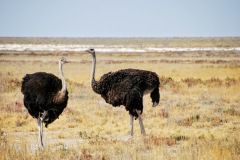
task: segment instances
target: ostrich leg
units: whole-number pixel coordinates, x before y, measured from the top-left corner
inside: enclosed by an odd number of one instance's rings
[[[146,135],[146,134],[143,123],[141,116],[139,116],[139,124],[141,129],[141,133],[142,135]]]
[[[134,136],[133,135],[133,124],[134,116],[130,114],[130,137]]]
[[[39,145],[39,147],[40,145],[43,150],[44,148],[42,140],[42,135],[43,131],[42,126],[42,121],[40,117],[40,113],[37,120],[37,121],[39,132],[39,141],[38,139],[39,143],[38,141]]]
[[[141,114],[141,111],[140,110],[136,110],[137,113],[139,117],[138,116],[140,128],[141,129],[141,133],[142,135],[146,135],[146,134],[143,123],[141,116],[140,112]]]

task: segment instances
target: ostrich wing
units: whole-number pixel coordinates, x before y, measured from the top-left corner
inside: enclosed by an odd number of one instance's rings
[[[42,111],[43,110],[47,110],[50,108],[46,108],[51,105],[52,101],[52,98],[57,91],[61,89],[62,83],[61,85],[61,80],[52,74],[47,73],[43,72],[36,72],[38,73],[31,74],[27,74],[23,79],[22,87],[21,90],[24,95],[24,101],[25,105],[29,112],[34,118],[38,118],[38,112]],[[37,112],[35,113],[32,112]]]

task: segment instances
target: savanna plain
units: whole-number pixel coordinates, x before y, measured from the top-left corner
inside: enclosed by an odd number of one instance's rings
[[[122,107],[113,107],[105,102],[101,97],[93,92],[90,86],[92,55],[82,52],[50,52],[46,54],[25,51],[10,53],[12,51],[0,52],[0,159],[72,159],[140,159],[157,159],[202,160],[240,159],[240,51],[213,51],[167,52],[129,53],[125,52],[117,53],[98,53],[96,49],[97,58],[96,79],[98,79],[105,73],[127,68],[150,70],[158,74],[161,82],[160,91],[161,95],[160,104],[153,109],[150,95],[144,96],[144,108],[142,116],[146,131],[146,136],[141,135],[138,121],[134,121],[134,135],[132,139],[127,140],[130,128],[128,112]],[[59,77],[58,60],[64,56],[69,62],[62,67],[67,83],[69,94],[68,105],[59,118],[43,130],[43,140],[45,147],[44,151],[38,148],[38,131],[36,119],[32,118],[25,109],[21,89],[22,78],[25,74],[42,71],[52,73]],[[213,39],[201,40],[199,43],[188,41],[183,45],[192,46],[197,45],[214,46],[217,42]],[[218,45],[227,46],[231,40],[222,39]],[[230,44],[239,46],[240,39]],[[173,41],[177,47],[181,40]]]

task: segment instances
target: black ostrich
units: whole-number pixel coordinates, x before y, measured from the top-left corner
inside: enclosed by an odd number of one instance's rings
[[[92,68],[92,72],[91,85],[94,92],[101,95],[104,100],[115,107],[122,105],[124,105],[127,111],[129,111],[130,117],[130,137],[134,136],[133,135],[133,121],[134,117],[139,119],[139,124],[141,129],[141,133],[144,135],[146,134],[142,120],[141,115],[143,111],[143,96],[150,93],[151,98],[153,103],[152,107],[156,107],[160,101],[160,97],[159,88],[160,82],[157,74],[153,72],[144,70],[132,69],[125,69],[114,72],[110,72],[102,76],[98,82],[95,79],[96,57],[94,49],[90,49],[86,51],[91,53],[93,59]]]
[[[32,117],[37,119],[37,121],[39,132],[39,142],[42,149],[44,148],[42,140],[43,129],[42,128],[42,123],[45,123],[45,127],[46,127],[51,123],[57,119],[67,105],[68,97],[68,93],[66,83],[66,81],[63,74],[62,67],[63,64],[67,63],[66,59],[62,58],[59,61],[59,69],[61,77],[61,79],[50,73],[41,72],[37,72],[32,74],[26,74],[22,82],[21,92],[23,93],[24,97],[24,104],[29,113]]]

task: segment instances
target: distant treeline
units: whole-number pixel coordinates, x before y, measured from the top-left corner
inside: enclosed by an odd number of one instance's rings
[[[162,47],[240,47],[240,37],[233,37],[199,38],[71,38],[65,37],[59,38],[41,37],[0,37],[0,44],[75,44],[90,45],[112,45],[135,46],[150,46],[155,47],[153,46]]]

